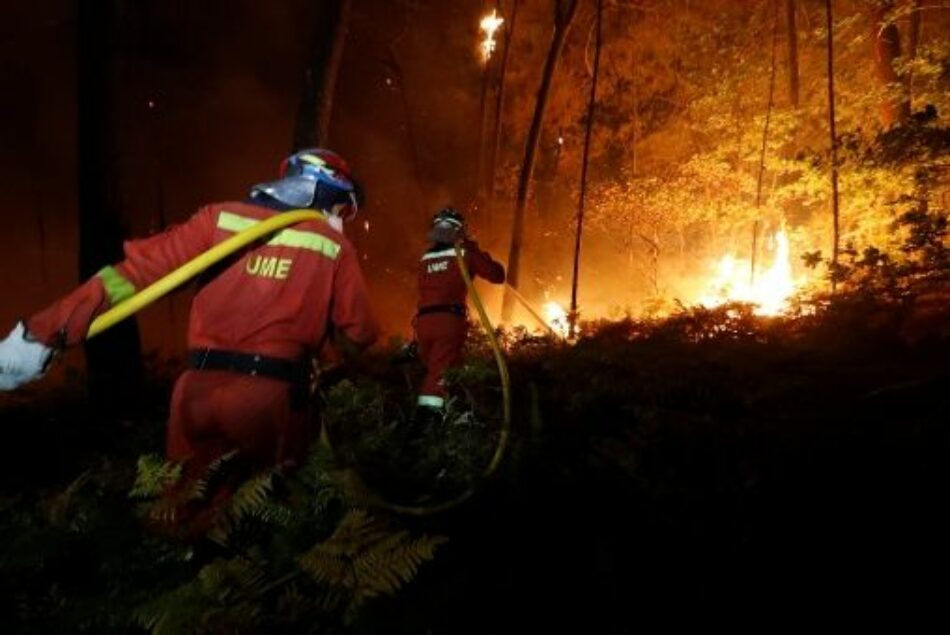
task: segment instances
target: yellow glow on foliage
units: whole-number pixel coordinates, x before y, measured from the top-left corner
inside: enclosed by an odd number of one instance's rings
[[[480,22],[480,29],[483,34],[483,38],[480,45],[483,61],[487,64],[496,48],[495,35],[498,28],[503,24],[504,19],[497,15],[497,10],[494,10],[482,18]]]

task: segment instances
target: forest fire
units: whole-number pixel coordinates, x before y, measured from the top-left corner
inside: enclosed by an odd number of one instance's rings
[[[688,612],[748,621],[761,612],[851,622],[940,611],[950,518],[943,515],[950,483],[950,0],[614,0],[194,2],[63,0],[9,5],[0,39],[3,78],[18,90],[0,102],[6,222],[0,255],[0,422],[0,599],[1,632],[323,633],[629,632]]]
[[[547,323],[556,334],[564,338],[568,338],[570,326],[568,313],[560,304],[554,301],[548,301],[543,306],[543,315]]]
[[[504,19],[497,14],[497,10],[493,10],[490,14],[485,15],[480,22],[480,29],[484,35],[480,45],[483,62],[487,63],[490,59],[496,48],[495,34],[498,28],[504,23]]]
[[[755,304],[755,315],[771,316],[780,314],[787,308],[789,299],[799,286],[792,274],[788,236],[783,228],[773,235],[769,244],[774,255],[770,266],[752,276],[751,271],[751,263],[747,260],[735,258],[731,253],[718,260],[714,277],[699,300],[699,304],[711,308],[730,302],[743,302]]]

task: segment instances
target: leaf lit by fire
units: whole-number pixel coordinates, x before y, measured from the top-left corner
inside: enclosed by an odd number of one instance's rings
[[[497,10],[493,10],[491,13],[483,17],[480,22],[480,29],[483,34],[483,38],[480,44],[483,62],[487,63],[496,49],[495,34],[498,28],[503,24],[504,19],[497,15]]]

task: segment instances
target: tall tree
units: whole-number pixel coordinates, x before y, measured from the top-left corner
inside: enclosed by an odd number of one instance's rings
[[[489,194],[493,195],[495,191],[498,160],[500,151],[503,117],[506,95],[506,80],[512,49],[512,43],[515,31],[520,3],[519,0],[512,0],[510,16],[504,25],[505,33],[504,50],[497,80],[494,127],[492,137],[492,144],[488,167],[487,181]]]
[[[478,157],[473,193],[480,207],[489,188],[487,176],[488,144],[488,132],[493,114],[491,106],[495,102],[491,99],[495,84],[494,77],[496,65],[495,60],[497,56],[489,52],[483,62],[481,77],[480,98],[480,115]],[[480,15],[486,16],[489,2],[483,0]],[[498,2],[491,2],[496,13],[498,9]]]
[[[797,25],[797,11],[796,0],[786,0],[786,15],[788,50],[788,68],[789,96],[790,102],[793,108],[798,108],[800,99],[799,76],[798,38]]]
[[[776,78],[776,52],[778,36],[778,5],[774,5],[773,17],[770,62],[770,72],[767,107],[761,142],[755,201],[756,217],[753,227],[751,256],[750,261],[750,284],[754,283],[755,279],[758,244],[758,237],[761,220],[760,214],[763,182],[765,169],[765,158],[768,142],[768,137],[774,101]]]
[[[328,142],[329,129],[336,84],[346,39],[351,5],[350,0],[318,0],[314,24],[314,30],[307,65],[304,70],[300,102],[297,115],[293,141],[293,150],[323,145]]]
[[[77,0],[77,107],[79,242],[79,271],[83,279],[93,276],[104,266],[121,259],[124,230],[120,218],[121,209],[117,188],[118,144],[116,125],[116,62],[119,24],[116,0],[85,1]],[[135,320],[126,320],[85,345],[91,394],[105,405],[113,405],[116,398],[132,398],[141,378],[141,358],[138,328]]]
[[[540,136],[554,75],[563,50],[565,41],[578,8],[579,0],[555,0],[554,32],[547,56],[537,97],[533,116],[525,148],[525,152],[519,177],[516,205],[513,217],[511,239],[508,262],[508,285],[517,288],[520,278],[520,262],[523,239],[524,219]],[[503,298],[502,317],[503,321],[510,321],[513,311],[516,298],[507,288]]]
[[[908,31],[908,43],[907,58],[912,61],[916,59],[918,51],[922,21],[922,4],[921,0],[912,0],[910,6],[910,11]],[[913,84],[912,86],[913,74],[909,70],[906,77],[907,94],[909,103],[913,97]]]
[[[908,49],[908,58],[912,60],[916,58],[918,49],[922,20],[922,0],[912,0],[910,7],[909,26]]]
[[[578,307],[577,303],[580,255],[582,234],[583,230],[588,178],[589,157],[594,121],[603,36],[602,22],[603,14],[603,0],[597,0],[596,7],[596,42],[591,84],[586,121],[581,177],[573,262],[571,304],[569,315],[569,335],[572,339],[575,335],[578,318]]]
[[[904,121],[910,117],[910,101],[906,88],[894,66],[895,62],[901,55],[900,34],[893,15],[894,7],[894,0],[875,0],[872,4],[872,22],[875,59],[875,64],[879,81],[886,92],[884,99],[881,105],[880,119],[885,128]]]
[[[832,0],[826,0],[827,81],[829,116],[831,171],[833,226],[832,281],[832,291],[836,290],[840,238],[839,231],[839,205],[837,151],[838,142],[836,132],[834,73],[834,41]]]

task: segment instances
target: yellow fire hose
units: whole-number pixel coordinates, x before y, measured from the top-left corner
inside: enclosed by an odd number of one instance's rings
[[[462,275],[479,315],[481,324],[489,340],[499,372],[502,387],[503,405],[503,418],[498,445],[495,453],[484,473],[484,477],[490,476],[495,470],[499,464],[505,451],[510,433],[511,419],[511,412],[510,379],[507,364],[496,337],[493,326],[488,316],[480,296],[475,288],[462,254],[460,243],[455,244],[455,253]]]
[[[94,320],[87,335],[87,339],[91,338],[144,308],[223,259],[244,247],[280,229],[308,220],[326,220],[326,215],[312,210],[296,210],[275,215],[240,232],[213,247],[125,301],[120,303]]]
[[[541,326],[547,330],[552,335],[558,335],[554,328],[546,321],[540,315],[520,292],[513,286],[507,283],[505,285],[512,294],[523,306],[536,321]]]
[[[99,334],[154,302],[215,264],[243,248],[283,228],[305,221],[326,219],[324,214],[311,210],[296,210],[275,215],[240,232],[213,247],[146,288],[127,300],[118,304],[95,319],[91,325],[86,337],[91,338]],[[510,436],[510,382],[507,365],[480,297],[473,285],[470,274],[464,262],[459,244],[456,244],[456,255],[464,280],[479,314],[482,325],[491,344],[501,379],[503,396],[503,419],[498,442],[494,455],[482,476],[487,478],[496,470],[502,459]],[[365,497],[378,506],[400,513],[414,515],[427,515],[446,510],[463,502],[475,492],[473,487],[454,499],[432,507],[403,506],[390,503],[366,490]]]
[[[470,274],[463,257],[460,243],[455,244],[455,254],[463,278],[478,312],[481,324],[489,340],[499,372],[502,387],[503,407],[503,417],[497,445],[491,460],[481,475],[483,479],[489,477],[498,467],[504,455],[510,435],[511,423],[511,408],[510,379],[507,364],[481,298],[474,286]],[[404,515],[421,516],[430,515],[446,511],[464,502],[474,494],[475,488],[471,487],[453,499],[431,506],[412,506],[395,504],[385,500],[369,490],[354,474],[357,480],[356,486],[362,490],[361,496],[374,506]],[[329,444],[329,439],[325,436],[325,441]]]

